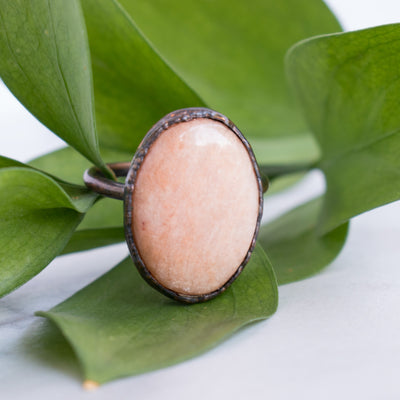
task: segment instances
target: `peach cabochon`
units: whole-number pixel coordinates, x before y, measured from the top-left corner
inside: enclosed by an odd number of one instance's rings
[[[247,150],[239,138],[225,125],[214,120],[202,118],[174,125],[162,133],[151,146],[138,172],[133,195],[132,230],[137,249],[147,269],[160,284],[169,289],[182,294],[199,295],[209,293],[222,287],[232,276],[245,258],[255,232],[259,208],[259,192],[257,178]]]

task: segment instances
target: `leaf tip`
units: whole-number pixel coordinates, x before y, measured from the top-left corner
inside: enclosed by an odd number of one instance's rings
[[[85,380],[82,385],[84,390],[88,391],[92,391],[96,390],[99,386],[99,383],[95,381],[91,380]]]

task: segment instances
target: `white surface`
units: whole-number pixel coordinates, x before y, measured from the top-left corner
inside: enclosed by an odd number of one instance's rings
[[[18,290],[0,301],[0,399],[114,399],[118,398],[153,399],[203,399],[207,397],[213,399],[400,399],[400,347],[400,270],[399,266],[400,206],[398,202],[360,216],[353,221],[347,244],[338,258],[320,275],[304,281],[280,287],[280,303],[277,313],[269,320],[252,325],[205,355],[173,367],[147,374],[110,383],[93,393],[84,393],[75,374],[64,370],[60,367],[35,355],[31,332],[41,325],[41,319],[33,316],[33,311],[51,308],[103,273],[127,253],[124,245],[83,254],[62,257],[55,261],[34,279]],[[0,84],[0,153],[23,161],[60,146],[60,142],[42,128],[17,106]],[[400,14],[400,3],[396,1],[328,0],[348,30],[395,21]],[[279,196],[274,196],[267,201],[265,219],[269,219],[321,190],[323,184],[320,174],[314,172],[302,184]]]
[[[347,30],[356,30],[374,26],[400,22],[400,4],[399,0],[325,0],[325,2],[335,14],[346,31]]]

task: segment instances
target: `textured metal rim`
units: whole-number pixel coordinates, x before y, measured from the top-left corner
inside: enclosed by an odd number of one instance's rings
[[[187,108],[172,112],[163,118],[151,128],[142,141],[137,150],[134,156],[125,182],[124,195],[124,216],[125,236],[132,258],[142,277],[153,287],[165,295],[176,300],[187,303],[195,303],[207,301],[215,297],[227,289],[238,276],[248,262],[254,249],[261,221],[263,209],[263,189],[262,182],[258,166],[253,152],[250,145],[238,128],[225,116],[215,111],[204,108]],[[162,133],[173,125],[183,122],[187,122],[198,118],[204,118],[213,120],[222,123],[230,129],[241,141],[247,150],[257,179],[259,194],[259,207],[256,225],[253,237],[249,248],[244,259],[230,279],[220,288],[210,293],[197,295],[191,295],[179,293],[165,287],[161,283],[157,281],[146,267],[135,244],[132,227],[132,214],[133,206],[132,202],[136,179],[139,170],[151,146]]]

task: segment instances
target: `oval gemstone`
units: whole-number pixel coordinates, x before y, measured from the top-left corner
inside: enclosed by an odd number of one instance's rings
[[[243,261],[250,247],[255,231],[259,209],[259,191],[257,179],[248,151],[236,134],[222,123],[207,118],[201,118],[186,122],[181,122],[165,130],[152,144],[139,169],[136,179],[133,194],[132,230],[137,249],[147,269],[162,286],[181,294],[198,295],[210,293],[222,287],[234,274]]]

